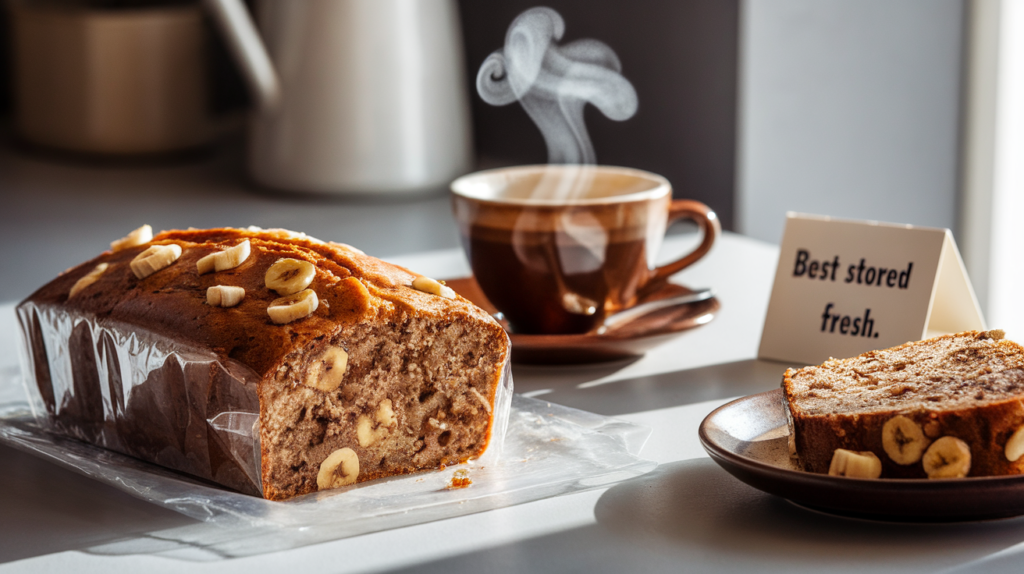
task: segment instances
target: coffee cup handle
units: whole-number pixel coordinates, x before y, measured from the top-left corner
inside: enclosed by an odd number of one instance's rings
[[[690,219],[696,222],[702,231],[703,237],[699,246],[693,251],[679,259],[653,269],[646,286],[651,286],[665,282],[670,276],[693,264],[707,254],[721,233],[721,226],[716,214],[713,210],[703,203],[692,200],[673,200],[670,205],[668,212],[668,226],[680,219]]]

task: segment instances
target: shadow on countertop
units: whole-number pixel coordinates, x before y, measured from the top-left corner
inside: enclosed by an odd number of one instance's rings
[[[751,359],[671,372],[625,379],[599,384],[588,383],[611,375],[630,363],[624,362],[558,368],[517,365],[512,368],[516,393],[536,393],[547,401],[603,415],[614,416],[679,406],[713,400],[753,394],[779,387],[786,368],[794,365],[779,362]]]
[[[1017,566],[1002,571],[1019,571],[1019,557],[1013,562],[1007,549],[1024,540],[1024,518],[985,522],[949,524],[897,524],[842,518],[808,510],[743,484],[707,458],[668,463],[648,474],[612,487],[596,503],[594,524],[415,566],[398,572],[436,573],[479,572],[707,572],[929,572],[1013,563]]]
[[[50,462],[4,445],[0,445],[0,460],[4,469],[0,474],[0,490],[3,494],[2,513],[5,526],[3,538],[0,542],[0,564],[70,550],[80,550],[99,545],[137,538],[145,533],[199,523],[181,514],[135,498],[94,480],[85,480],[75,473]],[[38,535],[45,530],[46,536]]]

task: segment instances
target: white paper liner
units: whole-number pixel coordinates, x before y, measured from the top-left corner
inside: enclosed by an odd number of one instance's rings
[[[346,488],[275,502],[223,489],[133,458],[48,432],[32,417],[16,370],[0,371],[0,442],[47,459],[142,499],[202,521],[197,524],[149,534],[141,538],[93,548],[89,551],[106,554],[155,553],[193,561],[246,556],[288,549],[330,540],[469,514],[602,487],[652,471],[658,464],[637,456],[652,430],[635,424],[516,395],[513,400],[502,454],[446,469],[372,481]],[[473,484],[460,490],[447,488],[455,472],[464,469]]]

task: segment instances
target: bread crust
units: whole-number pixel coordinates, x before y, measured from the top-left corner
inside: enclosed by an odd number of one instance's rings
[[[1024,457],[1014,462],[1006,459],[1005,446],[1011,435],[1024,425],[1024,348],[1011,341],[994,341],[981,331],[969,331],[903,345],[842,360],[833,359],[821,365],[785,371],[782,383],[790,416],[795,454],[803,468],[809,472],[828,473],[834,450],[871,451],[883,462],[882,478],[928,478],[921,463],[898,464],[887,454],[883,445],[883,425],[897,415],[906,416],[919,426],[931,442],[944,435],[959,438],[971,448],[971,466],[968,476],[998,476],[1024,473]],[[929,346],[950,353],[971,349],[982,349],[971,359],[974,376],[963,376],[961,364],[944,375],[961,379],[943,378],[942,370],[931,368],[923,381],[908,377],[898,380],[886,380],[884,375],[877,375],[871,390],[890,388],[894,400],[871,406],[871,401],[862,400],[852,409],[837,399],[832,413],[821,404],[832,398],[827,392],[837,389],[855,395],[858,390],[835,385],[826,389],[825,385],[851,369],[855,362],[877,359],[886,367],[892,367],[892,359],[927,350]],[[908,393],[897,385],[921,384]],[[948,400],[928,400],[944,393]],[[813,397],[815,391],[824,396]],[[993,380],[1002,384],[993,386]]]

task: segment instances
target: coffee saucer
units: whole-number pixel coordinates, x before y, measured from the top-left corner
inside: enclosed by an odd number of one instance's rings
[[[512,341],[512,360],[517,363],[538,364],[577,364],[610,361],[642,356],[650,349],[681,332],[710,322],[720,307],[719,301],[712,297],[705,300],[661,308],[611,327],[600,333],[553,335],[518,334],[511,331],[507,323],[501,320]],[[491,314],[497,311],[483,293],[472,276],[444,281],[450,288]],[[639,301],[637,305],[695,292],[684,286],[668,283]]]

